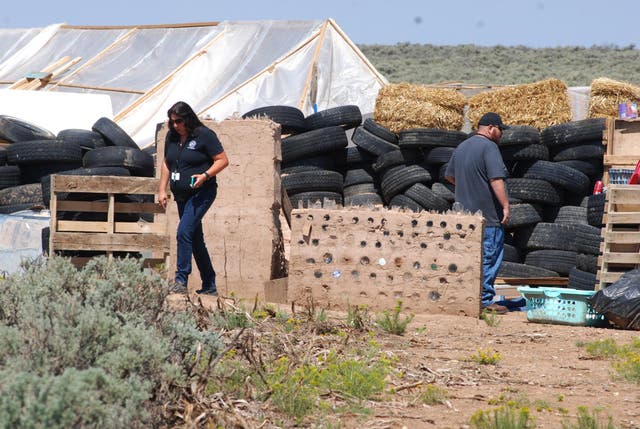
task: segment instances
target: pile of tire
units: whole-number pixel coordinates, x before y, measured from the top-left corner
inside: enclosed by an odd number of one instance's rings
[[[507,180],[511,206],[511,219],[506,226],[505,257],[498,275],[504,277],[568,277],[568,288],[593,290],[596,283],[597,261],[600,250],[602,220],[605,194],[591,195],[594,183],[602,178],[603,168],[603,156],[602,135],[605,125],[604,119],[599,118],[565,123],[548,127],[540,131],[531,127],[514,127],[505,131],[499,146],[510,176]]]
[[[425,210],[443,212],[449,210],[455,198],[454,188],[443,176],[454,148],[469,136],[461,131],[423,128],[404,130],[397,135],[369,118],[361,122],[361,115],[356,106],[343,106],[330,109],[305,117],[298,109],[285,106],[271,106],[257,109],[258,114],[267,116],[281,124],[286,134],[282,140],[282,182],[295,208],[329,200],[345,206],[366,206],[381,205],[418,211]],[[596,277],[605,194],[591,195],[594,183],[603,177],[603,147],[601,143],[605,119],[588,119],[551,126],[542,130],[527,126],[514,126],[504,132],[499,147],[508,170],[507,186],[510,194],[511,218],[506,227],[505,258],[498,274],[503,277],[568,277],[569,288],[594,290]],[[257,116],[256,111],[246,113],[244,117]]]
[[[7,214],[29,209],[38,210],[49,206],[51,193],[50,188],[52,174],[82,176],[135,176],[154,177],[154,161],[152,155],[140,149],[130,136],[112,120],[104,117],[97,120],[93,125],[91,130],[79,129],[64,129],[56,135],[36,125],[20,119],[8,116],[0,116],[0,139],[8,143],[6,147],[0,148],[0,213]],[[59,212],[58,218],[70,220],[106,220],[106,213],[68,212]],[[58,195],[59,200],[73,196],[73,199],[94,200],[106,199],[106,194],[80,194],[76,193],[71,196],[63,194]],[[120,197],[119,202],[141,202],[150,196],[125,195]],[[118,214],[116,220],[137,221],[138,215]],[[46,227],[42,237],[48,236],[49,232]],[[42,239],[44,244],[49,239]]]

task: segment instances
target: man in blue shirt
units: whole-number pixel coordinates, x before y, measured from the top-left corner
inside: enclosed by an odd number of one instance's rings
[[[480,210],[485,220],[483,240],[482,275],[482,307],[502,315],[508,311],[507,307],[493,303],[495,294],[494,283],[503,258],[504,248],[504,231],[503,226],[509,219],[510,210],[505,180],[507,172],[498,146],[503,130],[507,128],[498,114],[490,112],[483,115],[479,121],[477,133],[461,143],[455,150],[449,162],[445,175],[448,181],[455,185],[455,198],[467,211],[474,212]]]

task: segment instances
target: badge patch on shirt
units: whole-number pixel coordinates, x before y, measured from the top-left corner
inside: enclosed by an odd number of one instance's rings
[[[196,142],[195,140],[191,140],[188,145],[188,147],[191,151],[192,150],[196,148]]]

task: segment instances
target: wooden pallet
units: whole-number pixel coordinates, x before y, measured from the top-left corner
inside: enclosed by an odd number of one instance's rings
[[[155,195],[158,188],[158,179],[137,177],[95,176],[75,176],[53,175],[51,182],[51,198],[50,207],[51,213],[49,251],[50,255],[62,251],[99,251],[113,258],[114,252],[140,252],[145,254],[147,263],[166,263],[169,255],[169,235],[167,231],[167,221],[164,209],[155,203],[116,202],[116,196],[122,194]],[[67,198],[63,200],[58,198],[60,193],[102,193],[107,201],[84,201]],[[104,220],[60,220],[60,212],[101,213]],[[153,221],[119,221],[115,218],[118,213],[145,214],[153,215]],[[87,258],[80,256],[73,261],[81,265]]]
[[[601,248],[602,256],[599,257],[599,269],[597,275],[596,290],[604,288],[619,279],[621,275],[630,270],[640,267],[640,185],[610,185],[606,194],[605,210],[606,218],[601,234],[603,241]]]

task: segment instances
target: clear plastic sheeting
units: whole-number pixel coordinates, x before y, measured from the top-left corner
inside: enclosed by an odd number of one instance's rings
[[[364,113],[373,111],[377,91],[387,82],[366,59],[332,19],[312,21],[257,21],[129,27],[76,27],[56,24],[40,29],[0,30],[0,87],[7,87],[31,73],[41,71],[60,60],[62,65],[42,91],[51,91],[105,94],[110,96],[115,115],[113,119],[143,148],[153,142],[156,124],[165,120],[167,110],[175,101],[183,100],[191,104],[200,115],[219,120],[266,105],[288,105],[298,107],[306,114],[313,113],[314,102],[319,110],[346,104],[357,104]],[[72,64],[65,61],[78,60]]]
[[[39,212],[25,211],[10,215],[0,214],[0,272],[8,274],[16,273],[20,269],[20,265],[23,261],[38,258],[42,253],[42,229],[48,226],[50,221],[48,212],[40,214]]]

